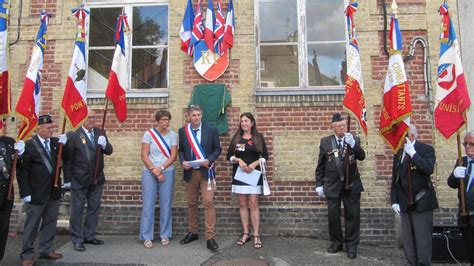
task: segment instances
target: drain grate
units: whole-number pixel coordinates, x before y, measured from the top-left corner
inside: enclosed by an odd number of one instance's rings
[[[235,259],[227,259],[218,261],[212,264],[212,266],[246,266],[250,265],[255,266],[269,266],[270,264],[263,260],[258,259],[246,258],[237,258]]]

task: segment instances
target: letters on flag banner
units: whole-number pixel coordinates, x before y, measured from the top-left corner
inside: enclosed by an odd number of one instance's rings
[[[46,46],[47,26],[49,21],[50,15],[43,10],[41,13],[41,24],[36,39],[35,45],[32,52],[31,61],[27,71],[24,86],[16,106],[16,112],[19,116],[21,121],[20,129],[18,135],[18,139],[22,140],[27,138],[37,126],[40,108],[41,76],[41,72],[43,67],[44,53]]]
[[[185,13],[182,22],[179,35],[180,35],[181,41],[181,50],[188,54],[190,56],[194,55],[193,54],[193,45],[191,45],[191,41],[194,19],[194,12],[193,7],[192,0],[188,0],[188,1]]]
[[[448,11],[448,5],[445,3],[440,6],[439,13],[442,19],[442,31],[440,37],[440,55],[438,67],[438,76],[436,94],[436,106],[434,112],[435,127],[445,138],[449,138],[460,128],[466,123],[466,111],[471,104],[466,82],[464,75],[460,52],[459,44],[456,35],[455,30]]]
[[[115,36],[116,44],[112,65],[106,90],[106,97],[111,100],[114,106],[117,118],[120,122],[124,122],[127,116],[126,93],[126,88],[129,87],[129,74],[127,70],[127,64],[129,56],[128,51],[129,40],[128,35],[130,30],[129,28],[127,15],[123,12],[118,16]]]
[[[71,10],[78,20],[76,38],[72,60],[69,71],[61,107],[68,121],[75,130],[87,117],[87,115],[86,78],[87,65],[86,60],[86,36],[87,30],[86,23],[89,10],[82,6],[81,8]]]
[[[188,1],[180,32],[181,44],[182,50],[189,54],[192,53],[194,66],[197,72],[208,81],[213,81],[220,77],[225,71],[229,64],[229,55],[228,50],[232,47],[233,43],[234,21],[232,0],[229,2],[229,6],[227,14],[227,19],[224,19],[224,14],[222,8],[222,0],[218,0],[217,7],[217,12],[215,16],[212,0],[208,0],[208,6],[206,12],[206,20],[203,19],[201,0],[198,0],[197,8],[195,12],[191,31],[191,35],[189,45],[187,46],[189,31],[189,16],[193,15],[192,0]]]
[[[11,110],[11,92],[9,76],[9,66],[8,57],[9,53],[8,32],[8,24],[9,8],[9,4],[7,0],[0,0],[0,120],[5,115],[10,114]]]
[[[346,16],[349,41],[346,45],[347,65],[347,72],[345,82],[345,89],[346,93],[343,102],[344,107],[356,117],[366,136],[367,134],[367,125],[366,108],[363,84],[362,76],[362,72],[358,43],[355,32],[355,26],[353,16],[357,12],[358,2],[354,2],[349,4],[345,12]]]
[[[389,60],[388,71],[385,80],[384,87],[383,104],[380,116],[380,133],[384,139],[390,146],[394,152],[397,152],[404,140],[410,123],[410,117],[412,113],[411,100],[404,64],[401,54],[402,46],[402,38],[397,18],[392,15],[390,26],[390,30],[389,39],[391,52]]]

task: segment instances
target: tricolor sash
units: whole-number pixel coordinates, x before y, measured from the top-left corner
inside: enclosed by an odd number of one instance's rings
[[[186,135],[189,145],[190,145],[193,152],[196,157],[197,160],[204,160],[206,157],[203,149],[198,140],[196,135],[194,134],[192,130],[191,123],[190,123],[184,128],[185,130]]]
[[[169,159],[171,155],[171,149],[169,145],[168,145],[163,137],[156,128],[152,128],[148,130],[148,131],[155,142],[165,157]]]

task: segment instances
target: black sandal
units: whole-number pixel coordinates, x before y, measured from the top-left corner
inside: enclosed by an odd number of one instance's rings
[[[242,246],[246,243],[250,241],[250,238],[248,233],[243,233],[241,237],[237,242],[237,245]],[[247,236],[247,237],[244,241],[244,237]]]
[[[259,249],[263,247],[263,245],[260,239],[260,236],[255,236],[254,234],[253,238],[254,236],[254,247],[255,249]]]

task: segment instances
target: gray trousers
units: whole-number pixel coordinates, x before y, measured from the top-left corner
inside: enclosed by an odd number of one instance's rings
[[[103,190],[103,185],[97,187],[93,190],[89,189],[85,190],[72,190],[72,194],[70,215],[70,233],[73,244],[84,243],[85,240],[93,240],[95,237],[95,232],[98,221],[98,218],[101,201],[101,197]],[[87,201],[87,205],[84,223],[83,222],[83,216],[85,204]]]
[[[402,233],[404,253],[406,260],[406,265],[431,265],[432,249],[433,214],[433,211],[426,211],[424,212],[412,212],[409,214],[405,212],[401,212]],[[412,220],[410,223],[410,216],[410,215]]]
[[[20,256],[22,260],[30,259],[34,259],[34,243],[39,229],[39,241],[38,245],[40,254],[48,254],[54,251],[53,246],[54,238],[57,225],[57,220],[59,209],[59,200],[54,200],[42,205],[37,205],[26,203],[26,217],[24,225],[23,240],[22,252]]]

